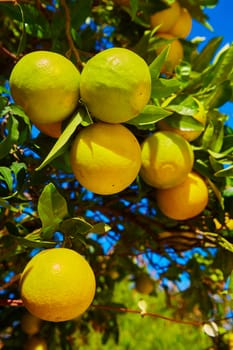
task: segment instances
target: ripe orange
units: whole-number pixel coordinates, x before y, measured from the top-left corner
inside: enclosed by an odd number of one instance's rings
[[[95,277],[92,269],[86,260],[79,254],[73,250],[65,248],[53,248],[42,251],[36,255],[30,260],[21,274],[20,283],[20,287],[21,297],[25,306],[30,313],[43,320],[57,322],[69,320],[79,316],[87,310],[93,300],[95,292]]]
[[[192,168],[194,159],[194,153],[189,143],[184,138],[179,135],[169,131],[159,131],[147,137],[141,145],[142,159],[142,166],[140,172],[143,180],[148,184],[156,188],[168,188],[173,187],[183,182]]]
[[[186,178],[184,182],[174,187],[167,189],[160,189],[156,191],[156,198],[157,204],[160,210],[168,217],[172,219],[179,220],[184,220],[192,218],[198,215],[204,210],[208,203],[208,188],[205,182],[201,176],[195,172],[190,172]]]
[[[155,285],[153,280],[146,274],[141,274],[136,278],[135,283],[135,288],[139,293],[146,294],[151,294],[154,289]]]
[[[169,51],[165,62],[162,68],[161,73],[172,73],[177,65],[181,62],[184,56],[183,47],[180,41],[170,34],[166,33],[158,33],[157,36],[164,39],[171,40],[173,40],[167,44],[163,45],[155,50],[158,55],[163,49],[169,45],[170,45]]]
[[[156,12],[152,15],[150,16],[150,20],[151,28],[154,28],[160,25],[160,26],[157,31],[157,32],[161,32],[165,33],[169,32],[170,28],[172,28],[180,16],[181,8],[178,2],[176,1],[175,1],[167,8],[163,10]],[[167,0],[164,2],[168,4]]]
[[[139,143],[131,131],[121,124],[111,124],[99,122],[82,129],[77,135],[73,143],[71,151],[71,166],[76,177],[82,186],[95,193],[104,195],[117,193],[128,187],[135,179],[140,169],[141,163],[141,152]]]
[[[173,35],[175,37],[181,38],[185,38],[190,34],[192,27],[192,18],[189,12],[186,8],[181,8],[180,16],[178,18],[176,22],[173,27],[170,28],[169,33]]]
[[[39,333],[41,325],[41,319],[40,319],[37,317],[28,312],[27,312],[25,313],[24,313],[21,319],[21,328],[23,332],[29,335],[33,335]]]
[[[81,74],[80,87],[80,92],[81,98],[85,103],[93,116],[102,121],[110,123],[119,123],[128,121],[138,115],[149,101],[151,92],[151,77],[148,65],[141,57],[129,49],[123,48],[110,48],[98,53],[87,62]]]
[[[25,344],[24,345],[24,350],[47,350],[48,348],[46,340],[44,338],[36,336],[35,336],[28,338]]]
[[[202,103],[196,99],[195,100],[198,106],[198,110],[192,117],[203,125],[203,129],[198,130],[194,130],[187,127],[186,129],[184,128],[175,127],[171,125],[170,126],[169,120],[172,124],[172,118],[177,118],[177,116],[173,115],[158,122],[158,126],[160,130],[165,130],[172,131],[182,136],[187,140],[190,142],[194,140],[198,137],[200,136],[204,129],[206,122],[206,117],[207,117],[205,109]]]
[[[79,93],[80,73],[73,63],[65,57],[57,53],[46,51],[34,51],[22,57],[15,65],[11,73],[9,81],[12,95],[15,103],[21,106],[33,123],[50,123],[62,121],[70,115],[75,109],[77,105],[79,97]]]
[[[53,138],[59,138],[62,132],[62,123],[60,122],[56,122],[54,123],[43,124],[39,123],[34,124],[42,133],[49,136]]]

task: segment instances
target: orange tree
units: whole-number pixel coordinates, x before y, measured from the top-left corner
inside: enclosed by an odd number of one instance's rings
[[[1,309],[0,326],[1,332],[0,349],[21,349],[31,336],[20,325],[24,310],[19,287],[20,275],[28,261],[40,250],[57,247],[64,247],[75,250],[84,256],[94,270],[96,281],[96,293],[92,305],[80,318],[61,323],[44,322],[39,335],[48,339],[48,348],[72,349],[77,331],[80,337],[94,331],[103,333],[103,342],[107,342],[110,335],[114,335],[116,342],[120,332],[118,328],[117,313],[127,311],[127,305],[118,304],[113,298],[116,284],[125,280],[137,288],[141,275],[143,279],[139,292],[155,295],[158,290],[163,292],[176,322],[187,322],[196,326],[204,325],[205,332],[214,337],[214,348],[228,349],[227,331],[231,330],[232,267],[233,201],[233,133],[228,115],[221,112],[221,107],[232,99],[232,68],[233,50],[231,45],[220,50],[221,37],[214,37],[200,50],[200,38],[189,40],[184,38],[189,29],[175,37],[171,32],[161,33],[162,23],[154,26],[150,16],[176,8],[176,22],[172,27],[178,23],[181,9],[186,8],[194,19],[207,26],[207,18],[203,11],[204,7],[218,5],[216,0],[196,1],[182,0],[178,3],[148,0],[114,1],[107,0],[49,1],[14,1],[0,2],[1,31],[0,36],[1,67],[0,108],[1,112],[0,157],[0,247]],[[9,84],[12,69],[21,58],[32,51],[41,50],[56,52],[70,59],[81,73],[89,60],[98,53],[114,46],[127,49],[141,57],[147,63],[151,78],[151,93],[146,105],[132,118],[122,123],[141,145],[150,136],[158,131],[176,133],[181,143],[186,139],[193,158],[191,168],[201,180],[203,190],[198,189],[198,182],[171,192],[180,194],[180,200],[170,200],[168,189],[158,188],[147,182],[140,170],[130,185],[116,193],[104,195],[88,191],[74,176],[70,162],[70,149],[77,134],[98,121],[81,96],[73,112],[58,126],[48,125],[36,128],[25,111],[24,103],[17,104],[13,101]],[[178,172],[180,161],[175,164],[177,155],[172,146],[166,144],[164,151],[159,150],[159,158],[148,156],[144,161],[153,177],[154,167],[165,183],[171,172]],[[188,217],[182,220],[169,217],[169,211],[176,212],[174,205],[179,206],[179,217],[183,210],[189,212]],[[135,312],[153,316],[153,310],[144,310],[143,302]],[[167,209],[166,216],[157,200],[157,191]],[[99,67],[96,71],[98,81],[106,71]],[[116,85],[113,78],[107,82],[111,89]],[[43,112],[43,97],[36,106]],[[30,80],[35,83],[37,78],[32,70]],[[48,100],[55,94],[47,88]],[[94,170],[90,159],[88,164],[93,176]],[[108,105],[110,99],[107,91],[105,98]],[[98,181],[104,182],[103,172]],[[108,167],[108,160],[102,164]],[[58,98],[57,113],[60,108]],[[152,152],[157,153],[156,145]],[[66,76],[66,69],[61,73]],[[129,68],[128,75],[133,74]]]

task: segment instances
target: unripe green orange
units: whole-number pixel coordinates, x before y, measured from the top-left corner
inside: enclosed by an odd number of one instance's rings
[[[16,104],[23,108],[25,112],[33,123],[52,123],[61,121],[70,116],[77,106],[79,98],[79,90],[80,74],[78,70],[72,62],[62,55],[54,52],[40,50],[34,51],[25,55],[17,62],[12,71],[9,80],[11,93]]]

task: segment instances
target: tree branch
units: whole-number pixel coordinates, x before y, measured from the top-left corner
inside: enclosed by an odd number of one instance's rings
[[[61,0],[60,2],[65,11],[66,23],[66,28],[65,28],[67,40],[71,51],[72,51],[75,57],[79,70],[81,71],[83,67],[80,57],[79,53],[74,44],[71,33],[71,20],[70,11],[68,6],[66,2],[66,0]]]

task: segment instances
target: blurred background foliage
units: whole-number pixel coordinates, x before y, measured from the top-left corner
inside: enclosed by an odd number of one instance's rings
[[[172,347],[179,349],[212,349],[230,349],[229,342],[232,326],[232,299],[233,281],[231,275],[233,264],[232,256],[233,226],[233,132],[228,117],[218,109],[232,99],[232,68],[233,50],[231,45],[220,50],[221,37],[214,37],[199,51],[200,39],[182,40],[185,56],[174,75],[167,78],[159,75],[159,69],[163,62],[163,55],[156,57],[155,48],[161,44],[150,30],[149,15],[164,8],[163,1],[149,1],[131,0],[129,8],[111,0],[45,1],[22,0],[0,2],[0,30],[0,112],[0,265],[1,293],[0,349],[21,349],[27,337],[20,327],[20,321],[25,310],[21,307],[13,307],[11,303],[5,304],[7,300],[19,300],[17,279],[25,264],[40,249],[62,245],[75,249],[85,255],[94,269],[97,280],[97,290],[93,307],[80,319],[56,325],[44,322],[39,334],[47,339],[49,349],[105,349],[116,346],[120,349],[131,349],[136,347],[165,349]],[[58,144],[59,153],[53,152],[55,140],[38,132],[21,109],[13,103],[8,86],[9,75],[16,61],[23,55],[34,50],[43,49],[58,52],[67,56],[78,66],[100,51],[113,46],[127,47],[134,50],[151,63],[153,108],[127,125],[141,141],[154,129],[166,110],[161,104],[174,93],[177,97],[172,104],[173,112],[182,116],[186,107],[193,109],[190,95],[195,96],[203,102],[208,115],[208,123],[202,136],[192,143],[195,154],[194,168],[207,179],[210,190],[210,198],[206,210],[195,218],[181,222],[170,220],[159,212],[151,188],[139,179],[125,191],[111,196],[99,196],[85,190],[75,179],[70,169],[68,151],[74,129],[70,130],[70,139],[64,148],[62,138]],[[205,7],[217,5],[217,0],[180,0],[181,5],[188,8],[193,18],[209,28],[208,19],[204,12]],[[179,323],[134,314],[118,312],[121,307],[139,310],[138,303],[141,297],[147,303],[147,311],[175,319]],[[146,274],[153,282],[153,288],[148,292],[139,293],[136,288],[138,278]],[[210,320],[217,320],[218,334],[210,338],[202,332],[201,325]],[[43,168],[36,170],[49,153],[51,158]],[[189,320],[193,325],[183,325],[182,320]],[[51,219],[48,223],[45,217],[49,214]],[[194,131],[200,126],[192,125]]]

